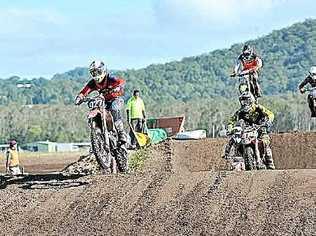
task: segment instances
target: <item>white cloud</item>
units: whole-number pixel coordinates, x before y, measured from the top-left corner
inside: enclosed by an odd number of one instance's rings
[[[40,9],[28,9],[11,8],[7,9],[0,9],[0,22],[1,34],[5,35],[17,33],[21,33],[25,32],[29,34],[36,32],[36,31],[50,27],[56,27],[60,26],[65,23],[65,18],[61,15],[56,12],[50,10]]]
[[[157,0],[155,7],[156,16],[161,19],[172,21],[182,22],[184,24],[194,24],[198,23],[203,24],[228,24],[240,22],[242,18],[246,18],[257,15],[263,16],[265,12],[289,0]]]

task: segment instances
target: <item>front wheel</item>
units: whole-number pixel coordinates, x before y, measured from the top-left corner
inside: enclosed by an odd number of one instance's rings
[[[239,85],[239,93],[241,94],[245,92],[248,92],[249,90],[248,86],[246,85],[248,84],[242,83]]]
[[[113,159],[110,152],[106,150],[105,149],[105,142],[104,137],[101,130],[98,128],[92,128],[91,131],[91,142],[92,150],[98,162],[104,171],[111,169],[112,160]]]
[[[255,170],[256,168],[256,166],[255,161],[256,163],[255,153],[252,147],[251,146],[247,146],[246,148],[245,146],[244,153],[245,169],[248,170]]]

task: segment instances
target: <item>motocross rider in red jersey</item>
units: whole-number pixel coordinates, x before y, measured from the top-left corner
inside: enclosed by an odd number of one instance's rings
[[[262,59],[255,53],[253,48],[248,45],[244,45],[242,52],[239,56],[233,72],[230,76],[235,76],[239,73],[242,73],[248,71],[252,76],[255,88],[255,97],[261,97],[261,89],[258,82],[259,76],[258,72],[262,67],[263,66]]]
[[[121,97],[124,93],[125,80],[121,78],[110,75],[107,71],[103,62],[101,61],[93,61],[89,67],[89,72],[92,78],[84,87],[77,96],[75,100],[75,105],[80,105],[85,97],[89,94],[94,91],[98,91],[105,98],[106,104],[106,108],[111,112],[118,135],[119,141],[121,144],[125,144],[127,141],[127,137],[124,128],[122,118],[121,110],[124,105],[124,101]]]

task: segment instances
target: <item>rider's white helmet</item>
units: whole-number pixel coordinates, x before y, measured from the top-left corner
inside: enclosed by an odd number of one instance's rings
[[[96,80],[97,84],[98,83],[102,82],[105,78],[107,74],[107,73],[104,62],[99,60],[96,60],[92,62],[89,67],[89,72],[92,78]]]
[[[316,76],[316,66],[312,66],[309,71],[309,72],[312,76]]]
[[[254,48],[250,46],[247,44],[246,44],[243,46],[242,53],[245,60],[251,60],[254,54]]]

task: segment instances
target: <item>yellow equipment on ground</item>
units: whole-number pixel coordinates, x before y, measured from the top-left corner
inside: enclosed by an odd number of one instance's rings
[[[150,138],[147,134],[139,132],[136,132],[130,124],[130,129],[132,130],[133,134],[135,137],[139,146],[139,147],[143,147],[149,145],[150,143]]]

